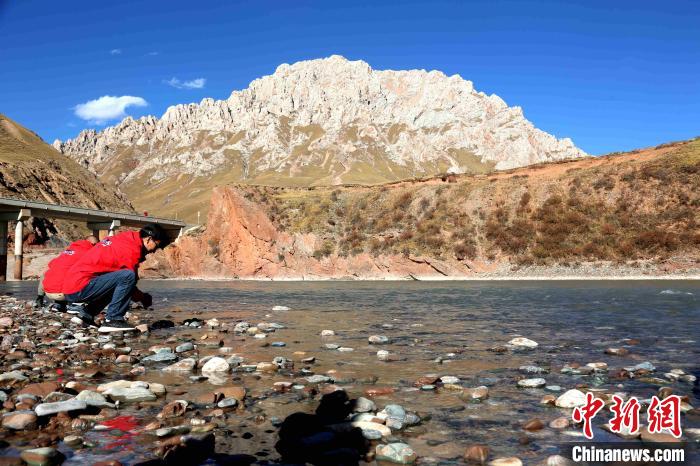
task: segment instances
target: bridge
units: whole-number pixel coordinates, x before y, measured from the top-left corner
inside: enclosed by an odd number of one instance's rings
[[[112,212],[85,208],[6,198],[0,197],[0,281],[6,281],[7,261],[7,242],[8,230],[12,222],[16,222],[15,229],[15,245],[14,279],[22,279],[23,259],[23,221],[33,217],[56,219],[62,219],[77,222],[85,222],[94,235],[100,238],[100,231],[106,231],[110,236],[121,227],[132,228],[139,228],[147,224],[158,224],[165,230],[172,239],[176,238],[186,225],[183,221],[119,212]]]

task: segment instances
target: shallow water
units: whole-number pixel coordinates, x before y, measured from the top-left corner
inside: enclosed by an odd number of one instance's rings
[[[422,456],[433,456],[454,446],[456,451],[476,442],[490,445],[493,456],[520,456],[528,465],[560,451],[566,441],[579,440],[550,428],[528,434],[531,442],[522,446],[522,423],[537,417],[546,423],[570,412],[538,404],[547,389],[517,389],[518,367],[529,364],[552,369],[544,377],[549,385],[560,385],[564,391],[579,384],[626,392],[644,399],[656,394],[660,385],[647,381],[564,375],[558,371],[567,363],[607,362],[612,371],[648,360],[657,367],[656,377],[675,368],[700,377],[700,283],[692,281],[402,282],[252,282],[144,281],[141,288],[154,294],[154,319],[172,318],[177,324],[194,315],[205,320],[216,316],[220,321],[278,322],[288,327],[268,336],[265,342],[286,342],[284,348],[262,347],[260,340],[227,334],[218,337],[250,362],[271,361],[276,355],[298,360],[292,353],[300,350],[317,359],[312,367],[316,374],[338,371],[335,377],[353,398],[372,386],[395,386],[397,392],[375,399],[379,407],[391,402],[401,404],[408,410],[432,414],[432,419],[400,436]],[[292,394],[269,394],[273,382],[293,379],[279,374],[234,374],[254,394],[263,396],[254,410],[282,419],[294,411],[314,411],[316,401],[297,402]],[[243,420],[240,432],[234,431],[216,447],[273,459],[276,433],[268,421],[257,426]],[[430,374],[458,376],[465,387],[489,385],[490,397],[485,403],[465,405],[452,391],[424,392],[412,388],[416,378]],[[170,376],[151,369],[139,379],[165,383],[170,391],[183,390],[191,397],[211,389],[210,382],[191,383],[187,377]],[[504,344],[517,335],[538,341],[540,346],[532,351],[499,353],[488,350]],[[692,406],[700,407],[700,390],[697,383],[669,382],[677,394],[688,395]],[[10,292],[31,300],[35,282],[1,284],[0,293]],[[178,328],[154,333],[164,339],[172,335],[199,339],[207,331]],[[377,349],[386,349],[400,357],[400,361],[382,362],[376,358]],[[390,337],[390,345],[368,345],[367,338],[375,333]],[[630,355],[623,357],[604,355],[605,347],[628,347]],[[328,342],[355,349],[347,354],[322,348]],[[683,416],[683,428],[700,427],[697,417]],[[596,440],[612,440],[611,435],[596,429]],[[333,329],[337,336],[320,338],[323,329]],[[640,344],[628,346],[621,341],[626,338],[638,339]],[[199,355],[216,354],[216,348],[202,348]],[[239,438],[243,431],[255,433],[250,441]],[[289,311],[271,311],[276,304],[290,307]],[[148,344],[158,343],[152,335]],[[377,376],[376,385],[368,380]]]

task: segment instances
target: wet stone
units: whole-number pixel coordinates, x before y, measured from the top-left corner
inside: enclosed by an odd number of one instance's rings
[[[237,406],[238,402],[235,398],[225,398],[223,399],[217,403],[217,407],[224,409],[227,408],[233,408]]]
[[[404,443],[393,443],[386,445],[377,445],[375,452],[377,460],[381,460],[399,464],[413,464],[416,460],[417,456],[411,447]]]
[[[609,355],[620,356],[625,356],[629,354],[631,352],[625,348],[607,348],[604,352]]]
[[[555,403],[557,407],[568,408],[572,408],[584,406],[586,402],[586,397],[584,393],[576,389],[572,389],[567,391],[563,394],[557,398]]]
[[[25,381],[29,379],[22,372],[18,370],[7,372],[0,374],[0,382],[9,381]]]
[[[569,418],[567,417],[563,417],[563,416],[550,421],[549,424],[548,424],[550,428],[559,429],[564,429],[569,427],[571,422]]]
[[[464,455],[464,460],[470,463],[484,464],[489,455],[489,450],[488,446],[484,445],[473,445],[466,448]]]
[[[36,426],[37,416],[33,410],[22,410],[5,414],[2,418],[2,427],[13,430],[19,430],[32,429]]]
[[[37,416],[42,416],[54,414],[62,412],[66,412],[87,409],[87,404],[83,401],[75,399],[73,400],[50,403],[43,403],[36,406],[34,410]]]
[[[89,390],[82,390],[75,398],[78,400],[85,402],[88,406],[103,407],[113,407],[114,405],[108,402],[106,398],[101,394],[97,392]]]
[[[63,459],[63,455],[54,448],[47,447],[46,447],[32,449],[21,451],[20,457],[30,466],[47,466],[61,463]]]
[[[478,402],[487,399],[489,396],[489,389],[485,386],[482,386],[474,388],[466,388],[459,394],[459,398],[466,402]]]
[[[377,345],[388,344],[390,341],[388,337],[383,335],[373,335],[368,338],[369,343]]]
[[[169,372],[192,372],[195,368],[197,364],[196,360],[192,358],[187,358],[179,361],[175,363],[163,368],[162,371]]]
[[[537,419],[533,419],[523,424],[523,429],[527,431],[536,431],[541,430],[544,428],[544,424],[541,420]]]
[[[134,403],[148,401],[155,401],[157,398],[156,394],[150,390],[142,387],[126,388],[114,387],[116,388],[111,388],[103,393],[108,396],[113,400],[128,403]]]
[[[518,348],[536,348],[539,344],[533,340],[523,337],[517,337],[512,339],[508,343],[508,345]]]
[[[167,351],[169,352],[162,351],[164,352],[159,352],[153,355],[143,358],[141,362],[144,364],[153,364],[169,362],[177,360],[177,354]]]
[[[209,372],[227,372],[230,370],[230,366],[225,359],[219,357],[215,357],[210,359],[206,362],[202,368],[202,373]]]
[[[545,374],[549,372],[549,370],[541,367],[531,365],[528,365],[524,366],[520,366],[519,369],[520,372],[526,374]]]
[[[546,386],[546,380],[542,378],[531,378],[529,379],[525,379],[518,381],[517,385],[521,388],[540,388]]]
[[[522,466],[522,462],[519,458],[515,457],[505,457],[501,458],[497,458],[488,463],[489,466]]]
[[[190,342],[186,342],[179,345],[175,348],[175,352],[177,353],[181,353],[194,350],[194,344]]]
[[[357,413],[363,413],[372,412],[376,410],[376,405],[373,401],[368,399],[364,397],[360,397],[356,399],[354,406],[353,411]]]
[[[315,384],[326,383],[331,381],[330,377],[325,376],[321,375],[315,375],[307,377],[306,376],[306,381],[311,384]]]

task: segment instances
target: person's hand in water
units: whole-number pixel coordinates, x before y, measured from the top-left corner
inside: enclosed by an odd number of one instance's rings
[[[142,297],[141,302],[144,307],[144,308],[148,308],[152,306],[153,302],[153,300],[152,296],[148,293],[143,293]]]

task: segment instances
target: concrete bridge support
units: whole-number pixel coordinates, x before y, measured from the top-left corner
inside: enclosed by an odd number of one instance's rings
[[[31,211],[28,209],[21,209],[18,215],[15,230],[15,239],[14,243],[15,247],[14,276],[15,280],[21,280],[23,272],[23,221],[29,219],[31,216]]]

